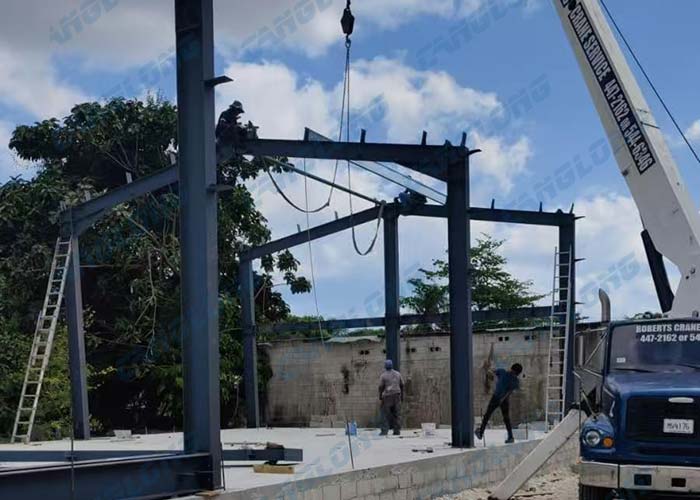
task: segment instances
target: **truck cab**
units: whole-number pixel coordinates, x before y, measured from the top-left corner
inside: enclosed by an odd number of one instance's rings
[[[699,499],[700,491],[700,319],[656,319],[652,320],[612,322],[592,352],[582,354],[583,364],[577,369],[590,416],[582,423],[580,435],[581,456],[580,475],[581,487],[580,500],[601,500],[611,498],[643,498],[659,494]]]

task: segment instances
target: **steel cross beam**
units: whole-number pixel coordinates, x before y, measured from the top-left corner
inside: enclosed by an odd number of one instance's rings
[[[243,252],[240,257],[241,261],[252,260],[296,246],[305,243],[348,229],[354,226],[360,225],[378,218],[381,207],[373,207],[363,211],[317,226],[308,230],[303,230],[295,234],[255,247]],[[392,205],[387,205],[387,209],[391,206]]]
[[[487,311],[473,311],[472,318],[473,323],[492,321],[499,321],[543,318],[549,318],[551,314],[551,306],[537,306],[536,307]],[[320,328],[326,330],[339,330],[346,329],[382,327],[386,326],[386,318],[382,317],[373,317],[325,320],[320,322]],[[266,324],[257,326],[256,331],[262,333],[273,333],[278,334],[292,332],[314,331],[319,329],[319,322],[301,322]],[[443,313],[434,315],[406,314],[398,317],[398,324],[403,325],[408,325],[440,323],[446,323],[449,319],[448,313]]]
[[[260,156],[285,157],[337,160],[393,162],[443,181],[447,178],[446,164],[457,161],[462,161],[474,152],[463,146],[454,146],[448,143],[444,145],[423,145],[374,143],[330,142],[268,139],[247,139],[233,145],[222,146],[219,151],[219,156],[226,157],[234,154]]]
[[[576,218],[574,214],[561,211],[552,212],[532,211],[475,207],[470,207],[468,210],[471,220],[496,222],[531,225],[558,227],[570,225]],[[429,217],[448,218],[448,211],[446,206],[436,205],[421,205],[403,210],[402,215],[409,215]]]
[[[137,450],[131,449],[109,450],[76,450],[72,452],[68,450],[33,450],[0,450],[0,462],[26,463],[35,462],[41,462],[45,463],[54,462],[59,464],[63,462],[93,462],[103,460],[150,458],[156,460],[161,458],[180,457],[184,455],[175,453],[171,450]],[[294,448],[242,448],[230,449],[224,448],[222,451],[223,461],[274,461],[297,462],[303,461],[303,450]],[[30,466],[25,469],[31,469],[38,466]]]
[[[185,454],[172,454],[164,456],[154,456],[82,462],[17,469],[12,468],[0,470],[0,487],[3,498],[13,498],[36,499],[49,498],[53,500],[94,499],[114,500],[125,498],[167,498],[195,493],[208,488],[207,478],[212,472],[211,456],[207,453]]]
[[[175,183],[179,180],[177,166],[172,166],[140,178],[131,183],[113,189],[104,194],[84,202],[63,212],[61,216],[64,223],[69,224],[72,220],[73,232],[77,237],[94,224],[116,206]]]

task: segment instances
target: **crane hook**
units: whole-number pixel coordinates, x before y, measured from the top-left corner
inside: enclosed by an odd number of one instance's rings
[[[353,33],[354,25],[355,18],[351,11],[351,1],[347,0],[347,3],[342,16],[341,21],[341,25],[343,32],[346,36],[346,46],[350,46],[350,37]]]

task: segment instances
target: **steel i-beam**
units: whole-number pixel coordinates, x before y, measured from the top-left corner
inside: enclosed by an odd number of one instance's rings
[[[186,453],[208,453],[211,457],[211,470],[202,472],[202,485],[210,490],[221,486],[220,392],[220,375],[218,311],[217,194],[211,187],[216,185],[215,117],[214,88],[208,83],[214,76],[213,19],[212,0],[175,0],[175,23],[176,27],[179,170],[181,253],[181,316],[184,411],[184,440]]]
[[[451,328],[450,351],[452,447],[473,447],[474,443],[473,429],[472,332],[471,307],[471,288],[469,280],[470,242],[469,195],[469,157],[465,161],[449,163],[447,189],[449,288],[449,312]]]

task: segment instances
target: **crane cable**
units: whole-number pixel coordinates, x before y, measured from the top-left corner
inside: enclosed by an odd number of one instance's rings
[[[338,130],[338,143],[343,139],[343,120],[346,110],[345,106],[346,96],[348,105],[347,110],[348,122],[345,124],[349,141],[350,133],[350,38],[355,20],[350,9],[350,0],[348,0],[340,23],[345,34],[345,71],[343,77],[343,95],[340,110],[340,126]],[[314,270],[314,260],[313,249],[311,243],[311,223],[310,216],[313,211],[309,209],[309,196],[308,179],[306,175],[304,177],[304,198],[306,205],[306,210],[302,210],[306,215],[306,222],[307,244],[309,248],[309,266],[311,270],[311,287],[314,297],[314,305],[316,309],[316,320],[318,327],[318,335],[321,339],[322,344],[326,341],[323,337],[323,328],[321,324],[321,310],[318,304],[318,293],[316,289],[316,274]],[[338,172],[338,166],[340,162],[336,160],[333,175],[333,185],[335,183]],[[330,205],[331,198],[334,186],[331,186],[326,206]],[[303,164],[304,172],[306,174],[306,158],[304,158]],[[278,184],[269,176],[276,188]],[[350,184],[350,177],[348,177],[348,187]],[[353,243],[354,241],[354,226],[353,228]],[[352,208],[352,202],[351,200],[350,205]],[[352,194],[351,193],[350,198],[352,200]],[[289,202],[290,200],[283,196]]]
[[[267,163],[267,159],[263,158],[267,173],[274,186],[277,191],[290,206],[299,211],[307,214],[318,213],[330,206],[334,192],[339,166],[339,160],[335,160],[334,172],[331,185],[328,196],[325,202],[317,208],[313,209],[308,209],[308,198],[306,201],[306,208],[301,208],[290,199],[275,180],[271,172]],[[347,50],[345,72],[343,83],[340,117],[340,123],[338,133],[338,141],[339,143],[342,139],[346,107],[346,95],[349,97],[349,80],[348,76],[349,66],[349,35],[346,33],[346,46]],[[346,11],[349,12],[350,1],[348,0]],[[305,159],[304,161],[304,169],[306,172]],[[345,11],[342,19],[346,18]],[[348,97],[347,104],[349,108],[349,99]],[[348,119],[349,117],[349,110],[348,108]],[[352,26],[350,30],[352,33]],[[305,193],[307,192],[305,186]]]
[[[351,11],[351,0],[347,0],[346,8],[341,19],[341,25],[346,38],[345,42],[346,52],[343,91],[343,109],[346,113],[345,122],[346,142],[350,143],[350,80],[351,60],[350,56],[352,41],[350,37],[352,34],[354,26],[354,17]],[[352,198],[351,164],[348,158],[347,163],[348,189],[348,195],[353,247],[357,254],[361,256],[366,256],[372,251],[378,239],[385,204],[383,201],[380,205],[375,229],[375,233],[366,250],[360,250],[357,241],[355,225],[352,222],[354,214]],[[343,118],[341,117],[341,141],[342,139]],[[344,105],[347,99],[347,106]]]
[[[606,4],[605,0],[601,0],[601,3],[611,22],[623,42],[627,48],[636,64],[639,68],[643,75],[679,133],[683,139],[698,163],[700,164],[700,157],[685,134],[668,106],[638,58],[636,54]]]

